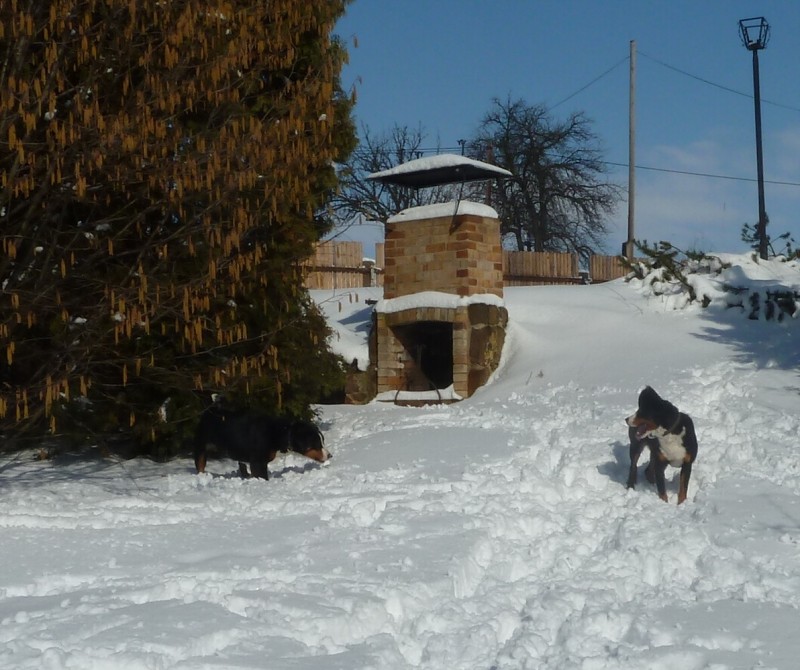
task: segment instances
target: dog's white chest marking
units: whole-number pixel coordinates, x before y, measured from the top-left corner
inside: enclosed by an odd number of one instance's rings
[[[658,437],[659,449],[668,462],[674,467],[680,467],[683,463],[687,452],[684,446],[683,439],[685,433],[685,429],[679,434],[673,434],[669,433]]]

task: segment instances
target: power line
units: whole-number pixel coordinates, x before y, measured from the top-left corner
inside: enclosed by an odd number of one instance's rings
[[[753,95],[722,85],[686,71],[669,64],[659,59],[649,55],[639,50],[637,53],[654,62],[666,68],[706,84],[737,95],[751,99],[753,99]],[[762,103],[793,111],[800,112],[800,108],[772,101],[762,98]]]
[[[635,168],[641,170],[675,174],[681,175],[737,181],[748,182],[757,182],[755,178],[742,177],[738,176],[674,169],[636,164]],[[429,148],[417,149],[417,153],[422,154],[435,154],[443,152],[450,152],[460,150],[460,148],[454,147],[439,147],[437,148]],[[800,187],[800,182],[796,182],[776,180],[764,180],[767,184],[786,186]],[[599,162],[611,166],[627,168],[629,163],[609,161],[604,160]]]
[[[637,49],[637,53],[654,62],[664,67],[711,86],[746,98],[753,99],[753,95],[717,83],[686,71],[669,64]],[[751,178],[656,167],[636,165],[635,169],[691,176],[748,182],[756,182],[756,178]],[[626,56],[586,84],[551,107],[552,109],[574,97],[606,76],[630,58]],[[462,147],[453,147],[421,148],[415,152],[420,155],[447,152],[460,152]],[[768,100],[762,98],[763,103],[789,110],[800,112],[800,108]],[[795,182],[772,180],[764,180],[767,184],[800,187],[800,183]],[[604,164],[627,168],[628,164],[609,161],[600,161]]]
[[[756,182],[756,178],[752,178],[701,172],[662,168],[650,166],[636,165],[635,168],[643,170],[683,175],[747,182]],[[795,182],[772,180],[765,180],[765,183],[776,185],[791,186],[800,187],[800,182]],[[609,161],[602,161],[604,164],[627,168],[629,164]]]
[[[582,87],[553,105],[549,109],[553,109],[566,102],[591,86],[609,74],[618,67],[629,60],[629,56],[626,56],[616,63]]]
[[[724,91],[750,99],[753,99],[753,95],[712,81],[679,68],[637,49],[638,54],[666,68],[688,77]],[[626,56],[586,84],[550,107],[551,110],[557,107],[571,99],[602,79],[624,63],[630,60],[630,56]],[[762,102],[773,106],[793,111],[800,112],[800,107],[796,107],[762,98]]]

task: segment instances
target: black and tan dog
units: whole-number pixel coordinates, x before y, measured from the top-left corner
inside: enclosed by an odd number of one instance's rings
[[[630,450],[630,468],[627,487],[634,488],[637,480],[637,468],[638,460],[645,446],[650,449],[650,460],[645,472],[648,482],[655,483],[660,499],[667,501],[665,478],[665,469],[668,464],[680,468],[678,504],[683,503],[686,499],[693,463],[697,457],[698,446],[693,422],[687,414],[678,411],[676,407],[659,396],[651,387],[647,386],[641,392],[638,399],[638,410],[625,420],[629,428]]]
[[[324,445],[324,437],[316,425],[308,421],[274,418],[250,412],[226,410],[218,407],[212,407],[203,413],[196,429],[194,441],[194,460],[198,474],[205,471],[208,447],[213,446],[223,455],[238,461],[240,474],[245,478],[250,476],[247,466],[249,462],[251,476],[269,479],[268,464],[274,460],[278,452],[292,451],[318,462],[324,462],[332,457]]]

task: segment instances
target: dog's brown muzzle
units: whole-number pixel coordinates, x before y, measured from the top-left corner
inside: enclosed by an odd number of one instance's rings
[[[304,453],[303,455],[310,459],[321,463],[331,459],[332,455],[326,448],[322,447],[317,449],[312,449]]]
[[[626,418],[626,423],[628,426],[636,429],[636,437],[640,439],[644,438],[649,433],[656,429],[657,425],[651,421],[640,418],[635,414]]]

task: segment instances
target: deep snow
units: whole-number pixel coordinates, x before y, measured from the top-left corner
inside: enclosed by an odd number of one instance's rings
[[[657,670],[797,667],[800,654],[800,471],[797,452],[800,429],[800,318],[748,320],[744,308],[725,308],[723,284],[800,287],[798,265],[753,263],[742,256],[729,271],[697,282],[717,292],[705,310],[646,280],[589,286],[508,288],[504,296],[511,320],[501,367],[488,385],[461,403],[418,409],[379,404],[322,407],[320,422],[335,458],[322,466],[291,456],[273,465],[271,481],[239,480],[232,461],[210,461],[210,474],[196,476],[188,458],[161,465],[144,460],[34,461],[29,453],[3,459],[0,469],[0,667],[57,669],[260,668],[295,670],[364,668]],[[677,476],[669,481],[670,504],[661,502],[643,476],[636,491],[626,491],[627,449],[624,417],[632,412],[639,389],[647,383],[693,416],[701,445],[685,505],[676,506]],[[355,357],[362,356],[373,289],[314,293],[337,327],[336,347]]]

